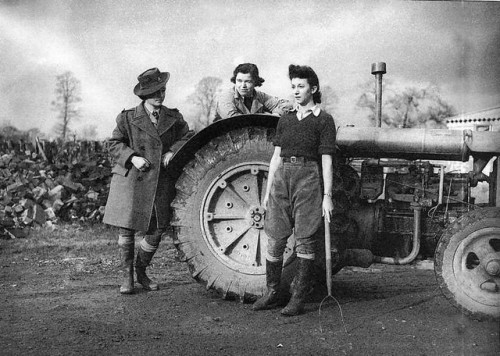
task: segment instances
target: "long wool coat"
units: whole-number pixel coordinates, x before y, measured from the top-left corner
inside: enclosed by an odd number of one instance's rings
[[[164,228],[169,225],[170,213],[170,203],[173,198],[174,188],[167,172],[168,168],[162,166],[162,155],[169,151],[176,152],[186,140],[189,129],[181,114],[175,109],[161,107],[157,128],[155,128],[144,108],[143,103],[133,109],[123,111],[116,119],[117,125],[109,142],[109,150],[115,161],[115,165],[112,170],[113,175],[103,221],[103,223],[135,230],[146,231],[151,220],[154,204],[156,208],[158,228]],[[146,172],[141,172],[131,164],[130,159],[134,155],[141,156],[149,160],[151,164],[150,169]]]

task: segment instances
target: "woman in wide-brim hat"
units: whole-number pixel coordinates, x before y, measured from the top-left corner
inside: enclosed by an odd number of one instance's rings
[[[166,84],[170,77],[170,72],[160,72],[158,68],[153,68],[146,71],[138,76],[138,82],[134,88],[134,94],[140,97],[145,96],[152,94],[166,86]]]
[[[162,105],[165,98],[166,85],[171,75],[167,72],[162,72],[157,68],[151,68],[139,75],[137,84],[134,88],[134,93],[143,101],[134,108],[122,111],[116,119],[117,125],[109,142],[109,151],[114,160],[113,174],[103,222],[120,228],[118,242],[123,273],[123,282],[120,288],[121,294],[132,294],[134,289],[134,261],[135,231],[147,232],[139,245],[135,269],[138,283],[146,290],[157,290],[159,286],[146,276],[146,269],[158,247],[162,235],[170,224],[170,203],[173,199],[174,189],[169,173],[168,164],[172,156],[182,145],[188,137],[189,127],[177,109],[170,109]]]

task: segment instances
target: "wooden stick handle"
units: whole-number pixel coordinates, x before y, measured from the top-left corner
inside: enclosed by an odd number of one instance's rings
[[[324,220],[325,236],[325,247],[326,269],[326,278],[328,295],[331,296],[332,294],[332,268],[331,245],[331,241],[330,226],[326,216],[325,216]]]

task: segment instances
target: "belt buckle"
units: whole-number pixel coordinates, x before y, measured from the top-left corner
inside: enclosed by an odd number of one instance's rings
[[[290,162],[293,163],[297,163],[297,157],[293,156],[290,157]]]

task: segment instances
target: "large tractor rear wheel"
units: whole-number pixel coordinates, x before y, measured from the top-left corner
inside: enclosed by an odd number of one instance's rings
[[[176,184],[176,198],[172,205],[174,213],[172,224],[176,230],[178,241],[177,247],[185,257],[193,277],[209,289],[215,289],[225,298],[238,297],[241,301],[254,299],[265,292],[265,264],[267,245],[267,237],[264,231],[265,213],[262,203],[267,183],[268,165],[273,152],[271,137],[274,133],[274,129],[259,127],[237,129],[214,139],[197,152],[194,159],[186,165]],[[285,275],[294,268],[293,239],[290,239],[284,261]]]
[[[435,271],[438,282],[446,298],[464,313],[476,319],[500,319],[500,208],[485,208],[472,211],[463,215],[451,226],[445,231],[437,246],[435,254]]]

